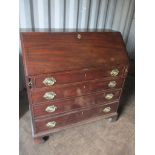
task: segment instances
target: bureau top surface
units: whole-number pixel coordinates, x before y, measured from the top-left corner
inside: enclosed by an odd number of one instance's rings
[[[118,32],[61,32],[22,32],[21,35],[22,49],[26,75],[36,75],[49,73],[56,72],[76,70],[87,69],[94,67],[111,66],[121,64],[128,65],[128,59],[125,46],[121,34]]]

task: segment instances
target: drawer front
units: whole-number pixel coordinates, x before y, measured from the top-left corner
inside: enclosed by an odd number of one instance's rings
[[[84,108],[95,105],[101,105],[106,104],[110,102],[112,102],[119,98],[121,91],[119,90],[115,91],[109,91],[102,93],[92,95],[82,96],[67,100],[54,102],[45,102],[41,104],[32,106],[33,108],[33,115],[34,117],[45,116],[58,114],[67,112],[75,110],[80,110],[78,109]],[[113,95],[111,99],[110,99],[106,97],[110,94],[114,94]]]
[[[52,88],[46,88],[39,90],[41,89],[36,90],[31,92],[32,100],[33,103],[36,103],[48,101],[54,101],[58,99],[68,98],[71,97],[75,97],[88,94],[97,92],[104,91],[108,89],[118,89],[122,87],[124,79],[122,78],[118,79],[113,79],[106,81],[98,81],[100,80],[84,82],[81,83],[71,84],[60,86],[55,86]],[[50,94],[53,93],[54,95],[53,97],[51,94],[51,98],[49,97],[48,99],[48,94]]]
[[[116,66],[116,67],[98,68],[86,70],[85,68],[85,70],[70,72],[61,73],[49,74],[36,77],[32,78],[34,79],[33,84],[34,82],[33,87],[35,88],[48,87],[52,87],[56,85],[60,85],[65,84],[79,82],[84,81],[97,79],[101,79],[105,77],[119,77],[123,76],[124,72],[124,67],[122,66]]]
[[[115,112],[117,111],[118,103],[116,102],[111,104],[101,106],[93,107],[89,109],[78,112],[72,113],[65,115],[61,116],[53,117],[46,119],[40,120],[42,119],[35,120],[35,131],[36,133],[47,130],[51,130],[56,128],[65,126],[67,125],[76,123],[90,118],[99,116],[104,115]]]

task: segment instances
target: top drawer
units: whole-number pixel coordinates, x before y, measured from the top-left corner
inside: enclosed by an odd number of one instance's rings
[[[60,85],[65,84],[78,82],[90,80],[106,78],[107,77],[120,77],[124,76],[124,71],[125,67],[123,66],[115,66],[117,67],[99,68],[89,69],[85,69],[80,71],[62,72],[53,74],[41,75],[34,77],[32,77],[32,87],[35,88],[48,87],[52,87],[54,85]]]

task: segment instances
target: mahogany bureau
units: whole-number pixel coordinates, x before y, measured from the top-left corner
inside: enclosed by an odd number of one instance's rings
[[[32,132],[34,140],[37,143],[43,142],[44,136],[47,136],[51,133],[77,125],[79,125],[103,118],[108,118],[112,121],[117,120],[117,111],[124,83],[128,70],[129,62],[125,46],[121,34],[118,32],[21,32],[22,51],[26,83],[32,119]]]

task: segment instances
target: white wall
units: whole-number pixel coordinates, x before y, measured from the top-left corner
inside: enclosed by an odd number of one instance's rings
[[[20,0],[20,28],[29,28],[34,30],[34,32],[36,28],[75,28],[79,29],[83,28],[108,29],[116,30],[121,32],[123,37],[130,57],[134,59],[135,42],[134,29],[135,21],[134,17],[135,7],[135,0]],[[22,89],[24,85],[23,78],[23,70],[20,66],[20,89]],[[22,65],[21,61],[19,65]]]

